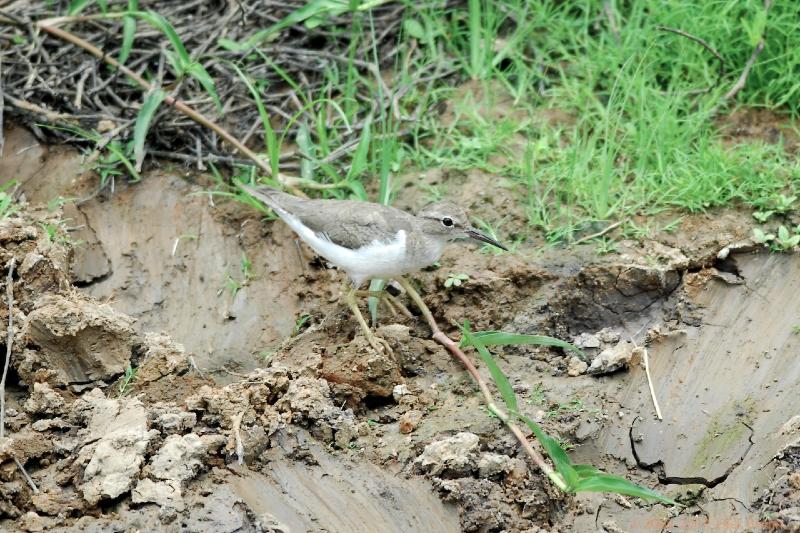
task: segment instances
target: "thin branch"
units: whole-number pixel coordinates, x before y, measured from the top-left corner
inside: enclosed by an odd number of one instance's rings
[[[696,42],[702,46],[718,60],[719,64],[717,78],[712,85],[704,89],[698,91],[700,94],[709,92],[720,85],[725,74],[725,62],[722,56],[716,49],[703,39],[676,28],[658,25],[656,30],[670,32]]]
[[[732,99],[737,94],[745,87],[747,79],[758,57],[763,50],[765,44],[765,40],[761,39],[748,60],[740,76],[731,88],[722,98],[722,102]]]
[[[16,457],[12,457],[18,467],[23,476],[26,480],[34,493],[38,493],[40,491],[36,485],[25,469],[22,463]]]
[[[0,378],[0,439],[4,438],[5,430],[5,386],[12,352],[13,336],[13,274],[16,263],[16,257],[12,257],[9,264],[6,284],[6,293],[8,309],[8,326],[5,358],[2,375]]]
[[[736,96],[745,86],[750,73],[757,59],[765,47],[765,41],[766,27],[762,36],[745,65],[739,77],[732,87],[729,89],[713,109],[711,113],[712,115],[716,114],[721,107],[727,102]],[[764,0],[764,4],[765,16],[768,12],[772,5],[772,0]]]
[[[593,234],[583,237],[572,243],[573,245],[577,245],[603,236],[612,231],[621,225],[625,221],[618,221],[612,224],[611,224],[602,230]]]
[[[4,119],[3,112],[5,104],[3,90],[2,85],[3,73],[2,60],[2,56],[0,56],[0,157],[2,157],[5,140],[3,131],[4,129]]]
[[[649,388],[652,400],[657,416],[659,420],[663,420],[662,414],[660,408],[655,392],[650,370],[649,362],[648,351],[646,347],[642,347],[643,353],[643,361],[644,365]]]

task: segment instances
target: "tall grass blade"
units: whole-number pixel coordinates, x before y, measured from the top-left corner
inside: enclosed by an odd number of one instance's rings
[[[136,32],[136,19],[134,16],[126,15],[123,19],[123,39],[118,60],[121,65],[125,63],[132,49]],[[138,10],[138,0],[128,0],[128,12],[134,12]]]
[[[95,2],[95,0],[73,0],[69,5],[68,9],[68,13],[70,16],[74,16],[78,14],[89,5]],[[102,13],[106,13],[108,10],[108,5],[107,0],[96,0],[96,4],[97,3]]]
[[[144,149],[145,139],[153,117],[167,94],[159,88],[156,88],[147,96],[137,117],[135,125],[133,138],[134,142],[134,150],[135,168],[140,173],[144,157]]]
[[[221,111],[221,102],[218,96],[214,80],[201,64],[192,60],[179,36],[169,21],[160,14],[152,11],[136,11],[129,13],[142,19],[165,35],[171,44],[174,51],[172,57],[173,65],[177,71],[178,76],[189,75],[199,83],[214,101],[217,109]]]
[[[194,62],[189,67],[187,71],[190,76],[197,80],[214,102],[217,110],[222,111],[222,105],[217,92],[215,83],[213,79],[204,67],[200,63]]]
[[[368,168],[368,157],[371,140],[371,129],[372,117],[370,116],[365,121],[361,134],[361,138],[352,158],[350,167],[346,179],[353,180],[362,174]]]
[[[466,322],[462,327],[462,334],[467,346],[471,346],[476,349],[486,365],[505,404],[508,409],[513,412],[518,412],[518,404],[516,396],[508,379],[497,364],[482,342],[471,334],[469,328],[469,322]]]
[[[468,0],[468,25],[470,48],[470,73],[473,79],[478,79],[482,74],[482,56],[484,52],[482,44],[482,27],[481,4],[482,0]]]
[[[515,411],[514,415],[525,423],[534,434],[552,461],[557,471],[562,477],[567,486],[567,491],[573,491],[573,488],[579,480],[579,476],[573,467],[571,462],[568,456],[557,440],[547,434],[531,419]]]
[[[279,171],[279,158],[280,156],[277,138],[259,90],[255,86],[250,78],[240,69],[238,65],[230,63],[248,89],[253,97],[264,131],[264,144],[266,148],[270,162],[270,166],[273,176],[277,176]]]
[[[388,2],[390,0],[373,0],[362,3],[358,2],[352,3],[348,0],[312,0],[302,7],[294,11],[283,19],[269,27],[256,33],[244,41],[238,42],[223,38],[218,40],[218,45],[231,51],[242,52],[254,48],[274,34],[298,23],[305,22],[307,27],[312,28],[320,25],[325,19],[338,16],[348,11],[364,11]]]
[[[178,67],[181,71],[180,74],[184,74],[185,70],[192,61],[182,41],[172,25],[165,17],[158,13],[153,11],[137,11],[130,14],[137,16],[165,35],[169,41],[177,55]]]
[[[574,492],[608,492],[637,497],[641,498],[647,501],[653,500],[672,505],[678,505],[675,501],[651,489],[639,486],[621,477],[596,472],[591,475],[577,481],[574,487]]]

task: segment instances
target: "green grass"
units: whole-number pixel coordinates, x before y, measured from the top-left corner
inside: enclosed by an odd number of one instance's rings
[[[635,214],[649,215],[664,211],[695,212],[738,203],[756,209],[764,219],[781,211],[780,200],[796,196],[800,174],[796,160],[787,157],[781,147],[756,141],[723,146],[717,121],[722,95],[732,86],[760,39],[766,43],[736,103],[779,110],[794,118],[799,112],[800,24],[791,1],[780,0],[766,11],[761,0],[673,0],[555,2],[540,0],[466,1],[461,5],[406,2],[395,63],[381,76],[372,9],[384,2],[313,0],[273,26],[257,29],[244,42],[219,41],[231,53],[219,64],[247,88],[263,124],[263,154],[275,176],[281,154],[291,145],[298,151],[299,186],[329,197],[349,197],[391,203],[399,175],[439,168],[454,170],[480,169],[504,177],[517,193],[532,234],[555,244],[570,243]],[[351,38],[342,59],[329,62],[320,84],[309,86],[283,72],[260,46],[291,26],[298,25]],[[122,60],[134,44],[136,24],[153,27],[163,35],[167,56],[177,78],[191,77],[217,102],[217,84],[166,19],[157,13],[138,11],[138,1],[128,0],[126,11],[110,12],[108,3],[73,0],[69,11],[76,14],[96,2],[105,17],[122,21]],[[158,89],[144,96],[132,144],[109,143],[97,166],[104,181],[123,172],[137,180],[147,132],[164,94]],[[296,92],[301,108],[282,125],[266,111],[262,96],[275,88],[249,74],[265,63]],[[661,26],[676,28],[705,40],[724,60],[724,75],[716,58],[695,41],[661,30]],[[551,124],[542,117],[549,110],[566,118]],[[444,119],[436,110],[447,103],[451,110]],[[392,108],[374,103],[395,96]],[[100,141],[96,133],[83,131],[78,134]],[[335,15],[351,14],[346,26]],[[450,76],[423,76],[446,71]],[[288,125],[298,127],[289,137]],[[251,170],[247,181],[258,178]]]
[[[610,3],[618,33],[613,32],[601,2],[518,2],[483,3],[482,25],[472,18],[475,1],[463,10],[418,9],[412,17],[432,38],[430,61],[437,59],[436,43],[457,60],[464,75],[477,80],[470,91],[440,88],[433,98],[452,103],[455,117],[445,123],[430,114],[419,128],[411,158],[419,169],[442,167],[463,170],[477,168],[512,178],[521,192],[532,230],[553,243],[569,242],[634,214],[654,214],[664,210],[695,212],[735,204],[761,208],[776,204],[781,194],[794,195],[800,178],[797,162],[786,157],[781,147],[752,141],[725,148],[712,111],[737,77],[760,37],[765,34],[766,45],[738,101],[758,107],[778,108],[793,116],[797,116],[800,58],[797,47],[800,24],[786,2],[776,2],[765,20],[761,2],[638,2],[621,9]],[[723,55],[727,72],[720,85],[701,95],[692,92],[715,84],[719,64],[705,49],[688,39],[656,29],[660,25],[676,27],[706,40]],[[569,118],[563,125],[548,125],[539,117],[550,108]],[[491,42],[489,58],[476,54],[476,47]]]

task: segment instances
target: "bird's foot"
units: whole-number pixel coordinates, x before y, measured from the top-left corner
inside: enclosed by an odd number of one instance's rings
[[[392,349],[388,342],[374,334],[368,325],[357,305],[355,298],[357,293],[355,289],[351,289],[346,296],[346,301],[357,321],[365,337],[371,346],[379,353],[389,356],[393,356],[394,354]]]
[[[378,352],[388,356],[394,356],[393,350],[389,344],[386,340],[376,335],[370,331],[365,331],[364,333],[367,340],[372,347]]]

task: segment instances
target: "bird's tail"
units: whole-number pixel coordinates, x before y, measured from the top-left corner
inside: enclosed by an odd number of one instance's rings
[[[288,194],[271,187],[265,186],[252,187],[238,181],[237,186],[246,192],[251,196],[276,211],[280,216],[290,206],[286,206],[287,200],[291,201],[295,198]]]

